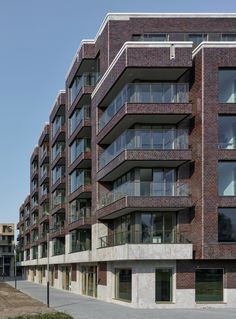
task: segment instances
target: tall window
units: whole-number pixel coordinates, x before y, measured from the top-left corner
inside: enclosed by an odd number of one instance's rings
[[[236,242],[236,208],[220,208],[218,211],[218,241],[221,242]]]
[[[166,268],[162,268],[164,269],[157,269],[156,272],[156,296],[155,298],[156,302],[171,302],[172,300],[172,269]]]
[[[236,149],[236,116],[220,116],[219,119],[219,147],[223,149]]]
[[[132,270],[130,269],[116,269],[116,298],[119,299],[126,301],[132,301]]]
[[[236,103],[236,70],[235,68],[233,69],[220,69],[219,72],[219,101],[222,103]]]
[[[227,161],[225,162],[219,162],[218,167],[218,192],[220,196],[236,196],[236,162]]]
[[[195,279],[195,300],[198,302],[222,302],[223,300],[223,269],[198,269],[196,270]]]

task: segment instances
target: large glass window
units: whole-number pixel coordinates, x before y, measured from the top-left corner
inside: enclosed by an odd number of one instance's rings
[[[90,250],[91,248],[91,230],[81,230],[77,229],[72,231],[71,232],[71,252],[77,252],[81,251]]]
[[[159,212],[161,213],[145,213],[141,214],[141,231],[142,243],[171,243],[175,242],[175,233],[176,215],[174,214],[163,213]]]
[[[218,192],[220,196],[236,196],[236,162],[220,162],[218,165]]]
[[[220,69],[219,72],[219,101],[222,103],[236,103],[236,68],[232,69]]]
[[[220,116],[219,119],[219,147],[223,149],[236,149],[236,116]]]
[[[80,108],[75,109],[75,110],[72,116],[69,121],[70,125],[70,134],[71,136],[76,129],[82,120],[90,119],[91,117],[91,112],[90,105],[85,105]]]
[[[236,208],[220,208],[218,211],[218,241],[221,242],[236,242]]]
[[[116,298],[119,299],[126,301],[132,301],[132,270],[130,269],[116,269]]]
[[[195,300],[198,302],[222,302],[223,300],[223,269],[198,269],[196,270],[195,279]]]
[[[157,269],[156,272],[156,299],[155,297],[156,302],[171,302],[172,300],[172,269],[166,268],[162,268],[164,269]]]

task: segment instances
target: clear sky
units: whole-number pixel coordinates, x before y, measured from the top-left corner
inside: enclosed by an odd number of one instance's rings
[[[65,76],[81,40],[88,38],[94,38],[103,19],[107,12],[227,12],[231,13],[236,12],[236,0],[204,0],[198,1],[186,0],[56,0],[0,0],[0,117],[1,121],[0,128],[0,222],[18,222],[18,210],[29,191],[29,160],[34,147],[37,143],[39,135],[48,117],[58,91],[64,88]]]

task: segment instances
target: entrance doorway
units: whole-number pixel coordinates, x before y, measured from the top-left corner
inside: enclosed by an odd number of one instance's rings
[[[97,297],[97,267],[95,266],[84,266],[82,269],[82,292],[83,294],[88,296]]]

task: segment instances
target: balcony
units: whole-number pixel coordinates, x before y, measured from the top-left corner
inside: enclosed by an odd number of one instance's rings
[[[52,170],[56,165],[65,165],[65,142],[56,142],[52,149],[52,159],[51,166]]]
[[[101,181],[111,181],[135,167],[177,167],[191,160],[192,156],[188,144],[188,131],[186,130],[176,129],[172,127],[167,128],[148,130],[141,129],[127,130],[121,135],[100,155],[99,162],[99,168],[100,170],[97,175],[97,179]]]
[[[52,215],[58,212],[61,212],[65,210],[65,192],[63,191],[60,192],[60,190],[55,190],[55,191],[52,195],[52,209],[51,213]]]
[[[84,105],[80,108],[76,108],[74,112],[70,119],[70,123],[69,128],[70,126],[69,132],[70,130],[70,136],[73,134],[82,121],[86,120],[90,120],[91,118],[91,109],[90,105]]]
[[[123,105],[127,103],[138,104],[180,104],[178,103],[184,104],[188,103],[189,99],[188,95],[189,89],[189,85],[186,83],[131,83],[126,85],[107,108],[99,120],[99,133],[107,124],[119,111]]]
[[[91,207],[84,207],[76,211],[71,212],[69,217],[69,221],[68,230],[70,231],[74,229],[81,228],[86,228],[91,226]]]
[[[70,105],[72,105],[75,101],[77,97],[84,87],[93,87],[95,86],[99,76],[100,75],[96,72],[90,72],[88,73],[84,73],[81,75],[76,75],[70,88]]]
[[[128,213],[135,211],[176,211],[183,209],[189,208],[192,206],[192,202],[189,190],[188,184],[180,182],[170,183],[139,182],[138,182],[127,182],[122,185],[102,196],[98,206],[98,218],[103,219],[113,219]]]
[[[165,230],[165,231],[161,230],[153,232],[148,230],[140,231],[129,231],[114,233],[112,235],[100,237],[99,240],[99,248],[103,248],[110,247],[127,244],[186,244],[190,242],[187,237],[187,233],[181,233],[177,235],[173,229]]]
[[[45,164],[43,163],[48,163],[49,161],[49,149],[47,148],[41,148],[40,151],[40,165]]]

